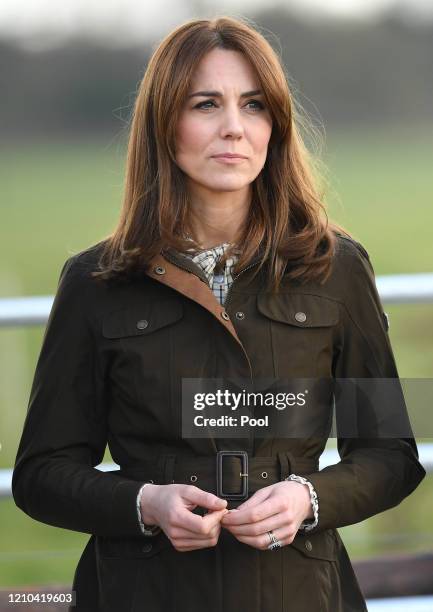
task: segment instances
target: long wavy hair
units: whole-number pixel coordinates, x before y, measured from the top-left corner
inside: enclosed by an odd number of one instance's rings
[[[178,117],[188,95],[191,81],[197,64],[207,53],[216,48],[242,52],[254,68],[272,118],[272,129],[265,165],[251,185],[251,198],[248,218],[237,241],[227,253],[221,263],[233,253],[232,249],[242,245],[234,274],[246,266],[259,253],[260,259],[254,275],[263,267],[266,271],[267,289],[277,292],[283,275],[301,282],[316,279],[323,283],[329,275],[336,244],[336,231],[350,236],[348,231],[329,221],[318,185],[325,181],[319,167],[323,163],[309,151],[301,136],[301,127],[314,134],[314,129],[300,105],[295,102],[280,58],[263,35],[246,21],[226,16],[209,19],[196,19],[185,22],[166,36],[153,53],[138,89],[130,124],[123,203],[121,213],[114,231],[104,239],[103,249],[94,276],[103,279],[127,279],[144,273],[155,255],[168,248],[184,251],[198,245],[187,240],[189,211],[189,197],[184,174],[175,161],[175,136]]]

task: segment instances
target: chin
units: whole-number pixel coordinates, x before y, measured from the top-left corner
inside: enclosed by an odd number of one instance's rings
[[[228,185],[212,187],[208,187],[209,190],[222,193],[235,192],[239,191],[246,188],[248,186],[247,185],[243,183],[244,184],[230,186]]]
[[[237,180],[233,176],[233,180],[218,180],[206,182],[200,182],[201,185],[206,188],[213,191],[237,191],[243,189],[249,185],[251,181],[246,181],[245,179]]]

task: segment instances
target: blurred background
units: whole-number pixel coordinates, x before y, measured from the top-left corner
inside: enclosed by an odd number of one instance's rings
[[[325,197],[330,217],[345,226],[368,249],[376,274],[433,272],[433,169],[433,2],[427,0],[287,0],[283,2],[235,0],[229,2],[162,0],[154,4],[135,0],[64,0],[60,3],[38,0],[0,1],[0,210],[0,297],[53,295],[62,265],[70,255],[102,239],[113,228],[121,202],[129,117],[137,88],[153,48],[163,36],[186,19],[226,14],[250,19],[282,56],[294,95],[323,135],[323,148],[317,152],[328,170],[328,185]],[[89,536],[37,523],[16,508],[11,498],[0,499],[0,587],[51,583],[70,584],[79,558]],[[339,530],[353,560],[394,552],[433,551],[432,501],[433,479],[430,473],[416,491],[397,507],[368,520]],[[43,326],[0,328],[0,468],[12,468],[26,412],[31,383],[42,340]],[[433,303],[386,306],[390,322],[390,335],[401,378],[431,378],[433,374]]]

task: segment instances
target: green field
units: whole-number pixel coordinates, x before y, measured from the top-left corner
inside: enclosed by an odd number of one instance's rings
[[[54,294],[62,264],[68,256],[100,240],[112,229],[118,214],[123,184],[124,146],[118,137],[104,140],[33,144],[5,147],[0,151],[1,217],[0,297]],[[432,126],[422,128],[376,132],[363,129],[328,133],[324,160],[330,168],[331,186],[327,196],[330,217],[345,226],[367,248],[377,274],[421,272],[433,272],[433,182],[431,176],[433,153]],[[89,536],[37,523],[19,511],[10,500],[0,500],[0,586],[54,583],[70,583],[80,554]],[[343,528],[340,532],[353,559],[393,551],[433,550],[433,530],[430,519],[433,496],[433,477],[429,475],[415,492],[398,507],[356,525]],[[36,327],[0,329],[0,468],[12,467],[25,415],[33,373],[40,347],[43,329]],[[389,332],[401,377],[433,378],[433,304],[385,306],[391,323]]]

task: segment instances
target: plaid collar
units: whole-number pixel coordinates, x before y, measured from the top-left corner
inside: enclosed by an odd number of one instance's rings
[[[230,287],[233,282],[232,270],[238,258],[236,254],[227,259],[224,270],[215,274],[215,269],[219,260],[230,246],[230,243],[223,243],[212,248],[197,251],[191,248],[185,252],[185,255],[190,258],[202,269],[214,294],[222,305],[224,304],[225,298]]]

